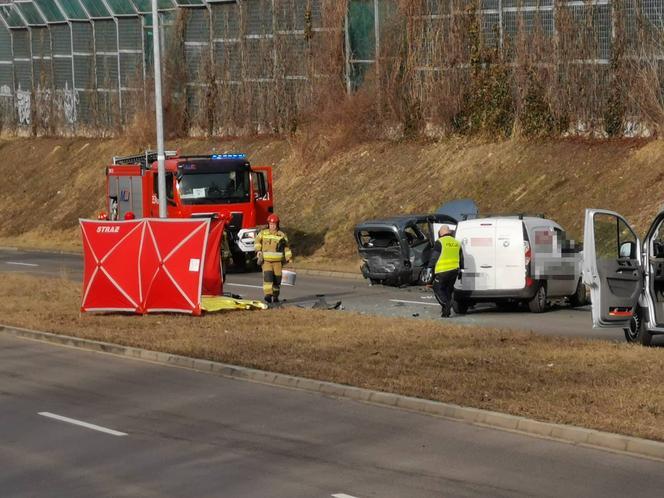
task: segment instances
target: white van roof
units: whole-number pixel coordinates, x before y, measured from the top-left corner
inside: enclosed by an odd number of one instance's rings
[[[508,220],[524,224],[528,232],[537,227],[548,226],[562,230],[563,230],[561,226],[553,220],[546,218],[535,216],[509,215],[505,216],[493,216],[466,220],[459,222],[458,227],[460,229],[463,225],[470,226],[485,223],[488,221],[503,221]]]

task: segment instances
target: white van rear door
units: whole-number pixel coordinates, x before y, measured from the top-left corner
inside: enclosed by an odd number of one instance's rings
[[[628,327],[643,287],[643,273],[641,259],[641,243],[632,228],[620,214],[610,211],[591,209],[586,209],[585,218],[584,241],[583,281],[591,290],[593,327]]]
[[[524,287],[526,283],[525,250],[522,220],[510,219],[497,220],[495,246],[495,290],[520,289]]]
[[[466,222],[460,222],[457,228],[457,239],[461,242],[463,253],[464,265],[461,282],[457,287],[467,291],[482,290],[492,290],[495,286],[495,240],[496,220],[471,220]]]

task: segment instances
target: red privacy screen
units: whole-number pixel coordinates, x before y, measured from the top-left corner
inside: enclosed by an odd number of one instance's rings
[[[116,221],[80,220],[84,251],[84,275],[82,311],[129,312],[137,313],[160,312],[178,312],[199,314],[203,278],[206,282],[206,289],[221,294],[222,289],[219,256],[223,222],[215,221],[215,230],[210,238],[210,219],[143,219],[142,220]],[[206,254],[210,254],[212,262],[206,265]]]

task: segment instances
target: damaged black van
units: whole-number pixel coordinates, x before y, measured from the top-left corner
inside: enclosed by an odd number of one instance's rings
[[[380,220],[369,220],[356,225],[354,233],[362,263],[361,269],[363,276],[373,284],[398,285],[418,284],[422,272],[427,266],[438,229],[443,223],[455,227],[457,220],[451,216],[444,214],[432,214],[430,215],[404,215]]]

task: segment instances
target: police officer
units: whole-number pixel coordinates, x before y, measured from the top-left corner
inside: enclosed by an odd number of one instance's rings
[[[289,263],[292,259],[292,253],[289,247],[287,237],[279,228],[279,217],[275,214],[271,214],[268,218],[268,229],[261,230],[256,237],[254,245],[256,251],[258,264],[262,266],[263,276],[263,290],[266,303],[278,303],[282,276],[282,267],[284,262]]]
[[[462,256],[461,246],[458,241],[454,238],[451,230],[447,225],[443,225],[439,230],[439,239],[435,242],[428,266],[435,274],[433,281],[433,291],[442,307],[441,317],[450,317],[454,285],[463,261]]]

